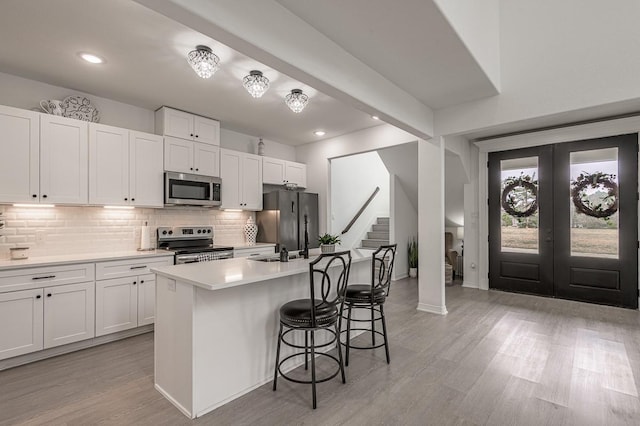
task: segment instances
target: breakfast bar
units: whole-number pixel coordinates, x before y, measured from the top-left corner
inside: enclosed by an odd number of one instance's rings
[[[287,262],[260,261],[255,259],[239,258],[162,267],[152,269],[157,275],[155,336],[155,388],[189,418],[196,418],[272,380],[273,376],[278,330],[278,310],[281,305],[293,299],[309,298],[309,263],[319,254],[319,250],[311,250],[310,259],[293,259]],[[353,251],[350,281],[367,282],[370,278],[370,258]]]

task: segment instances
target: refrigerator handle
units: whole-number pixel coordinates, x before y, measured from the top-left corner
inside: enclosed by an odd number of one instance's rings
[[[295,213],[295,201],[292,201],[291,204],[291,213]]]

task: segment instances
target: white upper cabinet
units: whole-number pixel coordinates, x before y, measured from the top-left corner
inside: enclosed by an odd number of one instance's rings
[[[221,162],[220,173],[222,181],[221,208],[232,209],[255,210],[262,210],[262,157],[256,155],[225,149],[221,149],[220,164]]]
[[[150,207],[163,207],[163,143],[162,138],[158,136],[100,124],[90,123],[90,149],[89,200],[90,204],[109,205],[130,205]]]
[[[294,183],[301,187],[306,188],[306,166],[305,164],[279,159],[267,157],[263,157],[263,183],[265,184],[282,185],[288,183]]]
[[[164,139],[164,169],[168,171],[218,177],[220,176],[220,148],[217,146],[189,141],[167,136]]]
[[[129,135],[130,154],[129,161],[130,168],[129,173],[129,193],[132,205],[143,207],[164,207],[164,178],[163,155],[163,140],[161,136],[138,132],[131,131]]]
[[[89,150],[90,154],[89,161],[89,203],[94,204],[120,205],[128,203],[129,195],[129,131],[121,128],[91,123],[89,130]]]
[[[12,203],[39,202],[39,126],[40,114],[35,112],[15,108],[0,106],[0,203]]]
[[[88,122],[51,115],[42,114],[40,121],[40,202],[44,203],[65,204],[88,204]]]
[[[219,136],[220,130],[220,126],[218,121],[204,117],[166,107],[163,107],[156,111],[156,133],[168,136],[219,146],[220,142]]]

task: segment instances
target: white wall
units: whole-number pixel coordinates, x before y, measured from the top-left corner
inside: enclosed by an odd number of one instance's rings
[[[435,116],[436,135],[445,135],[482,129],[497,125],[599,106],[604,108],[596,115],[602,117],[610,104],[632,101],[640,105],[640,59],[636,53],[640,36],[640,3],[636,0],[617,0],[613,8],[611,3],[598,0],[563,0],[515,1],[500,1],[501,91],[500,95],[436,111]]]
[[[214,227],[214,240],[216,244],[229,245],[245,243],[243,228],[249,216],[253,216],[252,212],[228,212],[212,209],[179,207],[179,208],[116,210],[99,207],[22,208],[10,206],[0,206],[0,212],[4,212],[5,228],[0,231],[0,259],[9,258],[9,248],[17,246],[30,246],[30,256],[48,256],[64,254],[92,253],[137,250],[140,240],[138,229],[147,222],[153,229],[152,242],[155,247],[155,228],[159,226],[172,226],[205,225]]]
[[[404,131],[389,125],[382,125],[330,139],[296,147],[296,160],[307,164],[307,191],[319,193],[319,216],[320,234],[331,228],[328,219],[329,208],[328,195],[329,181],[329,159],[365,152],[371,151],[390,146],[416,141],[416,137]]]
[[[435,3],[447,19],[472,55],[497,89],[500,90],[500,0],[467,1],[451,0],[435,0]]]
[[[258,154],[258,148],[259,138],[241,133],[221,128],[220,133],[221,147],[254,154]],[[295,161],[296,157],[295,147],[270,140],[262,139],[265,146],[264,151],[264,155],[268,157],[272,157],[291,161]]]
[[[417,242],[418,226],[418,212],[412,201],[407,195],[402,184],[395,175],[390,175],[391,194],[390,213],[391,218],[390,225],[390,241],[398,244],[393,279],[398,279],[406,277],[409,269],[408,262],[408,255],[407,246],[409,241],[414,237]]]
[[[331,204],[330,233],[334,235],[340,235],[343,248],[357,248],[376,217],[385,217],[389,216],[390,193],[389,188],[389,174],[379,155],[375,151],[333,159],[330,166]],[[381,189],[351,229],[345,234],[340,234],[373,192],[377,186]]]
[[[0,72],[0,104],[25,109],[36,109],[42,113],[39,104],[40,100],[51,99],[63,100],[66,96],[77,95],[86,96],[98,110],[100,114],[100,123],[151,133],[154,133],[154,111],[96,96],[71,89],[56,86]]]
[[[473,145],[470,150],[470,163],[472,166],[470,170],[471,179],[469,184],[464,185],[464,203],[465,207],[464,214],[464,269],[463,273],[464,279],[463,286],[474,288],[478,288],[480,284],[479,273],[480,256],[479,252],[482,239],[479,234],[480,230],[479,217],[479,208],[480,198],[478,169],[479,165],[479,149]],[[486,200],[482,201],[486,206]],[[487,247],[486,243],[482,246]]]

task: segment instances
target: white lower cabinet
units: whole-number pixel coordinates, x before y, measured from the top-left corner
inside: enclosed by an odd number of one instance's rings
[[[234,248],[234,258],[236,258],[267,255],[275,254],[275,244],[270,246],[261,246],[243,247],[239,247]]]
[[[94,282],[81,283],[44,288],[44,349],[92,338],[95,334],[94,321],[95,287]]]
[[[133,328],[144,325],[153,323],[155,315],[155,273],[143,275],[96,281],[96,336],[104,335]]]
[[[0,341],[0,359],[4,359],[25,354],[43,349],[43,288],[30,290],[18,291],[0,294]]]

